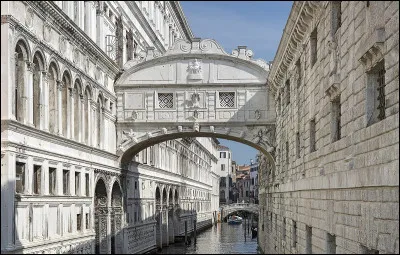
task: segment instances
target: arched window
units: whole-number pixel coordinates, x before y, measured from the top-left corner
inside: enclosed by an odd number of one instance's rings
[[[12,112],[15,116],[17,121],[26,122],[26,117],[27,117],[25,113],[26,109],[24,107],[24,100],[26,100],[25,94],[26,72],[27,70],[25,61],[28,61],[28,49],[24,42],[21,39],[17,44],[15,50],[15,74],[14,72],[15,78],[15,87],[13,90],[13,107]]]
[[[49,132],[54,134],[58,133],[58,118],[57,120],[58,112],[57,102],[58,94],[57,85],[58,69],[54,62],[52,62],[49,67],[48,74],[49,97]]]
[[[84,98],[84,133],[84,137],[83,141],[88,145],[90,145],[89,142],[89,113],[91,109],[90,101],[91,97],[91,93],[89,87],[87,86],[85,91]]]
[[[102,97],[99,95],[97,102],[96,121],[97,119],[96,127],[97,125],[97,146],[98,148],[102,148],[102,141],[101,141],[103,129],[102,131],[102,108],[103,106],[102,101]]]
[[[43,118],[43,106],[44,108],[43,95],[44,90],[43,85],[43,80],[42,73],[44,69],[44,63],[42,55],[38,52],[36,52],[33,59],[34,67],[33,78],[33,123],[36,128],[40,128],[41,118]]]
[[[67,121],[68,111],[68,88],[72,87],[71,86],[71,78],[68,72],[66,71],[65,71],[62,78],[63,86],[61,94],[62,94],[62,112],[61,110],[62,118],[62,128],[63,126],[62,133],[65,138],[67,135],[68,125]]]
[[[81,96],[81,85],[78,79],[75,81],[74,90],[74,126],[73,124],[74,132],[74,139],[77,141],[79,141],[80,126],[81,120],[81,113],[80,109],[81,101],[80,94]]]

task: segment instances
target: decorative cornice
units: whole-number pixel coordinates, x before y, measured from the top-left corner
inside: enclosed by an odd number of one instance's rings
[[[153,30],[137,4],[136,1],[127,1],[126,3],[132,12],[138,20],[140,24],[143,24],[143,28],[150,39],[157,48],[164,52],[165,52],[165,48],[162,43],[159,39],[156,34]]]
[[[73,140],[56,135],[35,128],[21,123],[17,121],[13,120],[1,120],[1,129],[4,130],[8,129],[9,130],[18,130],[19,133],[40,139],[41,140],[62,145],[88,153],[92,153],[99,156],[113,160],[118,160],[118,155],[93,147],[77,142]],[[2,146],[3,143],[14,144],[13,142],[2,141]],[[70,158],[76,160],[75,158],[63,155],[62,156],[66,158]],[[26,143],[24,147],[29,148]],[[21,146],[20,144],[16,144],[16,146]],[[35,148],[36,151],[40,149]]]
[[[187,39],[191,41],[193,37],[194,37],[186,18],[184,14],[180,4],[179,1],[171,1],[169,2],[174,12],[178,14],[177,17],[178,20],[181,27],[187,38]]]
[[[279,93],[279,88],[284,86],[284,82],[286,78],[286,73],[290,65],[295,59],[296,50],[303,44],[301,44],[304,39],[305,34],[319,8],[321,3],[317,1],[295,1],[293,5],[288,19],[276,54],[269,74],[268,81],[272,88],[274,93]]]
[[[107,55],[94,41],[90,38],[66,15],[63,12],[53,1],[25,1],[28,5],[39,8],[47,16],[51,16],[54,20],[54,24],[58,24],[61,29],[63,30],[63,34],[68,35],[68,38],[72,38],[75,43],[81,42],[80,47],[84,48],[97,58],[99,61],[103,63],[115,73],[118,73],[119,71],[118,65],[111,59]]]

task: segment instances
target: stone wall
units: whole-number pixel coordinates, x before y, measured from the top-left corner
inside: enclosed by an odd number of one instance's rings
[[[263,166],[260,199],[259,244],[264,253],[395,253],[399,252],[399,100],[399,4],[393,1],[377,2],[343,2],[338,6],[341,11],[341,23],[338,29],[336,2],[294,2],[268,81],[276,88],[275,95],[277,110],[277,144],[275,169]],[[381,102],[384,108],[384,117],[379,120],[378,95],[374,87],[377,80],[376,72],[380,63],[384,63],[384,98]],[[334,102],[340,102],[339,117],[334,107]],[[315,139],[313,138],[311,121],[315,119]],[[316,51],[316,63],[312,63]],[[314,139],[315,150],[311,147]]]

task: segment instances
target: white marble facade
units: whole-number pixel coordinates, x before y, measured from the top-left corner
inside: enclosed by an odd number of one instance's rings
[[[153,46],[158,52],[165,52],[178,38],[187,40],[193,36],[178,2],[156,1],[45,1],[39,2],[3,1],[1,5],[1,117],[2,123],[1,138],[1,253],[108,253],[112,252],[138,253],[173,241],[173,235],[181,234],[183,221],[188,221],[189,229],[193,229],[193,221],[211,223],[213,212],[218,209],[219,192],[213,187],[218,186],[218,177],[215,173],[216,157],[216,142],[210,138],[182,139],[167,141],[153,146],[138,154],[130,168],[122,171],[118,161],[116,131],[117,96],[114,91],[114,82],[125,62],[140,57],[142,50]]]

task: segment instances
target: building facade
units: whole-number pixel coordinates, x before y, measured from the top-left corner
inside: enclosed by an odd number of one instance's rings
[[[231,171],[232,166],[231,151],[228,147],[219,144],[218,148],[218,152],[219,156],[217,173],[218,173],[220,177],[220,181],[219,185],[220,189],[220,205],[228,204],[232,202],[232,200],[230,197],[230,192],[232,184]]]
[[[395,1],[320,1],[299,2],[295,0],[267,80],[275,89],[277,116],[277,143],[275,166],[263,158],[260,163],[260,213],[258,241],[262,250],[267,254],[300,253],[355,253],[360,254],[399,253],[399,4]]]
[[[250,165],[250,195],[249,193],[251,203],[258,203],[258,170],[259,164],[258,166],[258,161],[254,162],[255,161],[251,160]]]
[[[120,75],[125,62],[140,57],[144,49],[151,47],[163,53],[179,38],[190,41],[193,36],[178,2],[158,1],[43,1],[39,2],[3,1],[1,5],[1,118],[2,122],[1,165],[2,200],[1,207],[1,253],[111,253],[138,253],[173,242],[173,236],[182,233],[182,224],[187,221],[189,230],[194,229],[194,221],[198,222],[197,227],[211,223],[212,215],[218,210],[219,190],[215,190],[219,183],[219,177],[216,173],[217,155],[216,143],[213,139],[203,138],[171,140],[151,147],[137,154],[129,169],[122,170],[118,161],[117,150],[116,126],[117,98],[114,91],[114,82]]]

